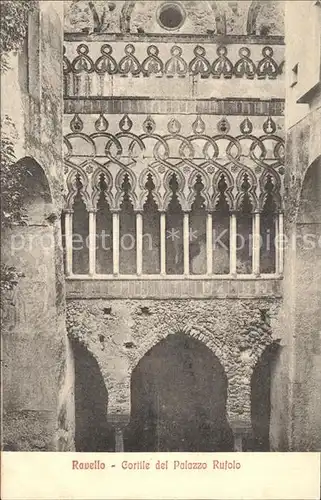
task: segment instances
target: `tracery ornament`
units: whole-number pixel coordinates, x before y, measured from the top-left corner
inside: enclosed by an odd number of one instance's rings
[[[239,51],[240,58],[236,63],[234,67],[234,72],[235,76],[241,78],[245,76],[249,79],[254,79],[256,72],[256,67],[254,63],[250,57],[251,51],[246,47],[242,47]]]
[[[140,76],[148,77],[152,75],[159,77],[184,77],[188,75],[199,76],[203,78],[232,78],[232,77],[252,79],[256,77],[260,79],[274,79],[281,75],[283,70],[283,60],[279,63],[275,60],[273,48],[265,45],[262,50],[262,57],[255,63],[251,56],[251,51],[249,47],[240,47],[239,52],[239,58],[233,63],[228,56],[228,48],[221,44],[216,49],[217,57],[213,62],[207,57],[205,47],[198,45],[194,48],[194,56],[190,61],[184,60],[183,49],[177,45],[171,46],[169,59],[162,60],[159,47],[155,44],[147,46],[147,56],[141,61],[135,56],[136,50],[135,45],[127,44],[124,49],[124,56],[117,62],[113,55],[113,47],[109,44],[103,44],[100,49],[101,54],[95,61],[90,57],[88,44],[82,43],[76,47],[77,56],[70,61],[64,49],[63,67],[65,82],[69,81],[71,76],[76,79],[74,86],[77,90],[77,77],[86,76],[88,81],[90,75],[96,73],[103,81],[104,75]]]
[[[204,185],[203,194],[207,210],[215,211],[226,201],[230,211],[240,210],[242,200],[247,199],[251,202],[252,211],[263,210],[267,197],[272,196],[278,210],[282,210],[282,201],[284,170],[284,144],[282,138],[276,135],[276,122],[269,116],[262,125],[262,135],[253,135],[253,124],[248,116],[239,123],[240,134],[236,136],[230,135],[228,118],[222,117],[217,124],[218,131],[214,136],[209,135],[202,117],[197,114],[191,125],[191,135],[181,135],[182,126],[178,118],[171,118],[167,124],[168,134],[158,134],[154,118],[148,114],[142,124],[142,134],[132,133],[133,121],[129,115],[124,115],[119,122],[119,132],[112,134],[108,132],[108,119],[102,113],[94,122],[95,132],[90,135],[82,133],[83,122],[79,114],[73,117],[70,124],[71,132],[65,136],[65,158],[68,208],[72,208],[71,203],[75,189],[76,175],[82,184],[81,193],[87,206],[94,206],[98,180],[97,171],[105,173],[105,180],[108,181],[109,204],[112,209],[119,208],[123,178],[127,174],[131,187],[131,195],[135,210],[142,210],[146,192],[147,173],[152,176],[155,187],[153,195],[160,211],[165,211],[170,199],[169,180],[174,173],[179,186],[178,193],[180,203],[183,210],[190,210],[193,202],[194,185],[198,175]]]

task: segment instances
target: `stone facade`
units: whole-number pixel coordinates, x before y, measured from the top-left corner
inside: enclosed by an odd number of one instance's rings
[[[275,299],[267,300],[261,299],[252,301],[232,300],[183,300],[163,301],[115,300],[111,301],[99,300],[90,301],[82,300],[68,300],[67,315],[67,326],[70,337],[84,344],[95,357],[101,369],[109,395],[108,414],[130,414],[130,381],[132,371],[143,356],[161,340],[172,334],[181,333],[200,340],[213,352],[223,366],[229,382],[228,389],[227,411],[228,419],[232,425],[239,420],[251,427],[251,407],[250,394],[253,369],[265,348],[275,341],[272,324],[276,321],[279,304]],[[271,318],[268,323],[262,320],[262,310]]]
[[[39,2],[38,7],[31,17],[29,24],[29,35],[24,52],[10,57],[10,70],[2,76],[2,113],[9,115],[16,125],[18,136],[15,141],[15,152],[18,164],[26,174],[27,190],[25,202],[28,218],[26,226],[15,226],[4,234],[2,240],[2,260],[22,272],[23,276],[11,294],[3,299],[4,307],[2,321],[4,421],[4,448],[8,450],[43,451],[67,448],[73,448],[72,387],[73,374],[69,372],[70,356],[66,334],[65,311],[65,283],[63,269],[60,216],[63,203],[63,188],[61,177],[63,169],[62,156],[62,81],[61,76],[63,11],[61,2]],[[63,405],[69,408],[64,423],[60,412]],[[69,377],[71,386],[66,381]]]
[[[97,406],[102,419],[101,432],[113,432],[115,451],[123,451],[123,433],[131,420],[133,374],[139,364],[159,343],[180,334],[204,344],[227,377],[226,418],[234,434],[234,450],[241,450],[254,427],[268,427],[270,450],[320,450],[318,383],[320,379],[319,298],[318,253],[309,254],[301,245],[286,250],[284,271],[282,251],[275,250],[275,269],[265,273],[260,271],[260,254],[253,246],[248,274],[239,273],[233,234],[245,198],[251,201],[250,215],[254,233],[268,200],[272,199],[277,231],[282,234],[283,216],[286,236],[305,235],[307,222],[314,235],[320,235],[319,213],[306,214],[301,200],[318,199],[313,187],[321,180],[318,173],[306,174],[319,160],[320,111],[319,90],[314,94],[309,115],[284,134],[285,79],[283,2],[173,2],[172,18],[178,26],[167,25],[163,2],[79,2],[42,2],[30,21],[28,62],[31,69],[27,85],[14,73],[16,100],[3,111],[24,117],[17,146],[21,167],[34,169],[36,182],[28,203],[29,225],[15,228],[7,235],[3,250],[6,261],[25,271],[4,314],[4,424],[6,449],[71,451],[79,446],[79,433],[75,443],[75,427],[80,427],[85,440],[86,424],[77,422],[79,384],[86,387],[86,377],[78,375],[83,366],[96,383]],[[153,194],[162,232],[172,197],[170,178],[175,173],[185,236],[197,194],[194,182],[201,182],[207,235],[206,271],[192,276],[188,238],[184,240],[183,272],[169,276],[165,265],[166,249],[161,236],[158,273],[146,276],[141,263],[143,214],[148,192],[146,181],[150,175],[155,183]],[[231,227],[230,266],[225,276],[213,273],[209,238],[218,203],[223,198],[227,202]],[[97,272],[94,239],[102,179],[106,186],[102,190],[113,225],[113,253],[109,272]],[[137,251],[126,273],[122,272],[119,244],[121,212],[125,197],[132,205]],[[75,202],[80,203],[89,241],[88,270],[76,273],[70,244],[76,217]],[[268,393],[261,404],[257,387],[268,378]],[[29,243],[46,238],[54,242],[48,251]],[[25,242],[14,253],[11,239]],[[84,352],[91,358],[77,365]],[[20,56],[20,69],[28,63]],[[309,294],[309,304],[299,298]],[[284,138],[288,157],[284,159]]]

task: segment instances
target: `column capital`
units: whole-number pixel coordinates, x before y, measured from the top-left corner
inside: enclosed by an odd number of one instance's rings
[[[129,423],[130,421],[130,414],[124,413],[108,413],[107,416],[107,422],[114,428],[120,430],[124,429]]]
[[[252,426],[250,421],[246,420],[243,420],[239,419],[241,420],[236,420],[230,421],[230,426],[233,432],[234,438],[234,451],[237,452],[242,452],[243,450],[243,439],[248,437],[252,432]]]

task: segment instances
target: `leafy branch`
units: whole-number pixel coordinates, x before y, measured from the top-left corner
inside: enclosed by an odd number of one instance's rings
[[[33,11],[36,5],[35,0],[5,0],[0,2],[0,69],[2,72],[7,71],[10,67],[8,60],[8,54],[11,52],[16,52],[20,51],[27,33],[28,25],[28,14]]]

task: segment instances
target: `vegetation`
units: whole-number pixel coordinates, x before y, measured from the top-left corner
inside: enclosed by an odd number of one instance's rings
[[[28,20],[28,15],[35,7],[36,2],[33,0],[5,0],[0,3],[0,67],[1,71],[5,71],[10,68],[8,61],[8,54],[13,51],[16,52],[20,50],[22,46],[27,32]]]
[[[1,222],[1,232],[5,229],[15,224],[22,224],[25,220],[25,215],[22,203],[23,186],[21,170],[16,165],[16,159],[14,151],[14,144],[18,137],[15,126],[9,116],[5,115],[1,121],[0,154],[1,161],[0,164],[1,202],[0,216]],[[0,71],[4,72],[10,69],[9,60],[9,53],[21,50],[27,32],[28,22],[28,15],[35,7],[36,2],[32,0],[5,0],[0,3]],[[13,289],[21,275],[14,267],[8,266],[1,260],[0,279],[0,289],[2,298],[4,298],[2,294]]]

